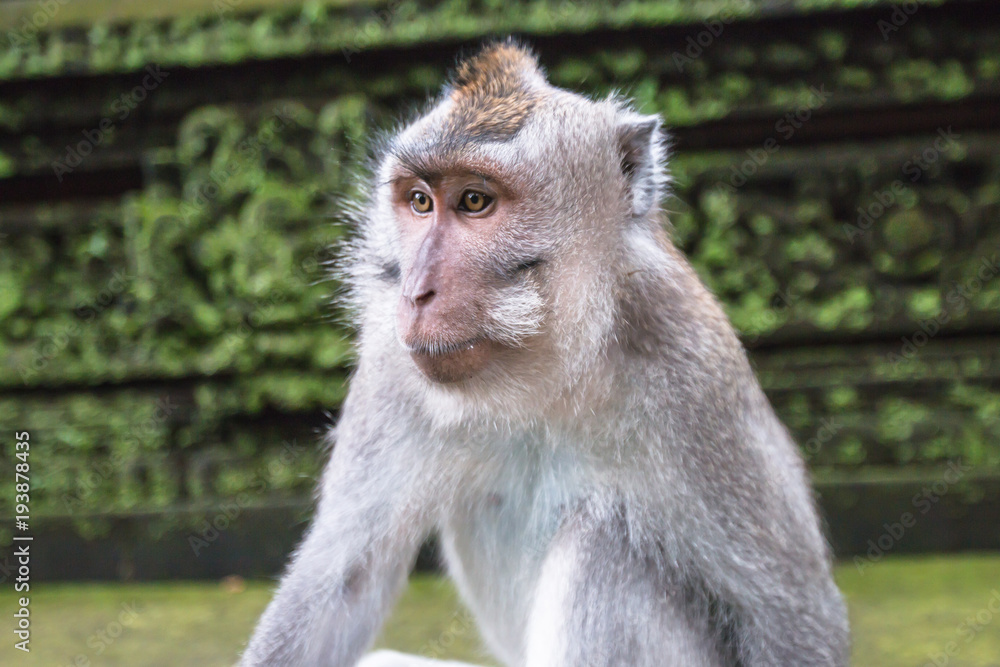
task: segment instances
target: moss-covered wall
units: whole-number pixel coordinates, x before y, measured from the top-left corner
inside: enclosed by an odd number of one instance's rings
[[[0,228],[0,426],[32,431],[35,512],[72,515],[84,532],[102,530],[91,515],[213,503],[247,493],[252,502],[306,496],[322,458],[313,446],[343,395],[351,360],[350,335],[328,297],[337,289],[325,276],[330,247],[344,232],[333,216],[369,135],[439,85],[458,45],[507,25],[518,13],[495,3],[442,3],[423,7],[399,2],[384,16],[366,5],[153,21],[44,35],[19,52],[0,55]],[[597,95],[621,87],[675,128],[673,235],[721,300],[746,341],[765,387],[819,474],[857,476],[893,469],[922,470],[958,457],[988,472],[1000,469],[1000,135],[995,112],[1000,95],[1000,20],[974,1],[921,6],[892,32],[894,5],[793,2],[779,12],[720,2],[736,12],[723,23],[698,23],[718,10],[707,3],[620,3],[605,12],[585,3],[527,6],[523,25],[556,83]]]
[[[0,55],[0,75],[8,77],[33,77],[69,72],[107,72],[140,69],[147,64],[197,66],[321,53],[353,54],[369,49],[425,44],[441,40],[474,39],[510,32],[540,35],[638,27],[695,24],[701,21],[751,19],[875,7],[885,9],[904,4],[890,0],[789,0],[780,4],[755,0],[617,0],[609,3],[592,0],[494,0],[417,2],[413,0],[296,0],[261,11],[262,0],[184,0],[183,15],[157,8],[136,8],[130,12],[115,11],[112,20],[86,24],[87,8],[68,12],[40,7],[30,16],[11,17],[5,21],[5,41],[11,48]],[[940,5],[944,0],[922,0],[907,7]],[[100,10],[100,0],[83,0],[80,5],[92,4],[95,16]]]

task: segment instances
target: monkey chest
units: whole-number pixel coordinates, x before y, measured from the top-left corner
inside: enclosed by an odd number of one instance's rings
[[[495,652],[509,663],[516,663],[521,655],[530,605],[541,567],[566,507],[571,506],[574,490],[570,475],[545,470],[542,474],[512,475],[502,483],[460,503],[442,530],[442,542],[448,569],[465,602],[476,617],[483,637]]]

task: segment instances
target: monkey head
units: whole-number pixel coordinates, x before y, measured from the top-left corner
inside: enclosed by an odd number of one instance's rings
[[[656,234],[660,227],[658,205],[664,183],[663,140],[658,117],[640,115],[615,96],[596,101],[549,85],[532,54],[513,42],[500,42],[461,62],[442,94],[425,113],[383,141],[367,206],[360,220],[362,231],[354,249],[355,263],[349,275],[362,315],[362,339],[366,324],[394,323],[394,338],[427,383],[461,390],[480,385],[495,391],[502,381],[570,379],[585,371],[615,330],[618,283],[627,268],[628,234]]]

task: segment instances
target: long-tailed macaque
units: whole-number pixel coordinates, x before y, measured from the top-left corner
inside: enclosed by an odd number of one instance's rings
[[[345,271],[359,330],[359,360],[333,439],[315,518],[242,658],[242,666],[408,667],[454,664],[385,651],[365,655],[407,577],[419,547],[429,534],[439,534],[447,567],[493,655],[506,666],[561,667],[844,666],[849,658],[845,606],[831,576],[830,558],[800,454],[760,388],[741,344],[719,305],[664,232],[665,142],[659,117],[640,114],[619,97],[595,100],[549,85],[531,52],[509,41],[495,43],[460,63],[442,94],[424,114],[382,142]]]

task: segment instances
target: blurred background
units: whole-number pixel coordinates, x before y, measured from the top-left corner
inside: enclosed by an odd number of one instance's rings
[[[336,224],[337,201],[351,193],[351,168],[366,156],[366,140],[437,90],[458,54],[495,35],[517,34],[532,43],[555,84],[597,96],[619,89],[671,127],[674,195],[668,203],[674,238],[725,305],[780,416],[796,436],[812,469],[853,618],[857,666],[1000,666],[1000,4],[990,1],[884,2],[873,0],[558,1],[264,0],[0,0],[0,479],[0,544],[13,545],[15,432],[30,432],[33,652],[16,652],[9,631],[0,651],[2,664],[221,665],[233,663],[310,513],[313,484],[326,456],[318,437],[336,418],[352,363],[351,333],[341,322],[324,264],[345,229]],[[484,660],[471,620],[436,574],[431,544],[380,643],[433,656]],[[13,546],[5,546],[0,557],[3,609],[15,609]]]

